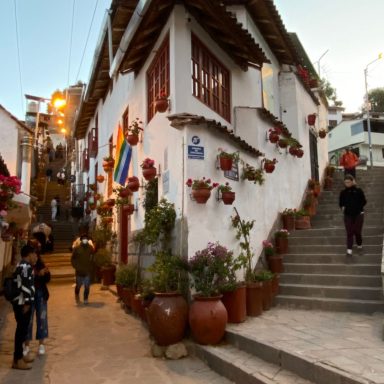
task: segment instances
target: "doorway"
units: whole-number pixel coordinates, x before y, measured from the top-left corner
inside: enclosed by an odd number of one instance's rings
[[[310,130],[309,135],[310,153],[311,173],[311,178],[317,181],[319,181],[319,168],[318,159],[317,142],[317,138]]]

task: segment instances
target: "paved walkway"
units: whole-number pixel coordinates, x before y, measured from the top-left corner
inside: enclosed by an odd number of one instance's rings
[[[49,300],[49,325],[50,337],[47,341],[47,355],[36,358],[31,371],[18,371],[10,369],[12,359],[15,324],[10,305],[0,296],[0,383],[5,384],[89,384],[119,383],[142,384],[146,383],[167,384],[198,384],[203,383],[230,384],[227,380],[212,371],[198,359],[188,357],[177,361],[151,358],[150,343],[147,330],[140,321],[123,311],[113,295],[108,291],[101,291],[99,285],[92,286],[89,306],[76,306],[73,297],[73,288],[69,285],[58,285],[50,284],[51,296]],[[34,341],[33,350],[37,350],[37,345]]]
[[[325,365],[346,373],[360,382],[380,384],[384,384],[384,344],[382,337],[383,314],[365,315],[361,314],[286,309],[280,308],[274,308],[259,317],[255,318],[248,318],[246,322],[238,325],[229,325],[227,330],[270,344],[278,349],[297,354],[308,360]]]

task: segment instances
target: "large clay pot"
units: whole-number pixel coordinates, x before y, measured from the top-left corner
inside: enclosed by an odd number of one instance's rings
[[[230,192],[222,192],[221,196],[223,201],[224,205],[232,205],[235,199],[235,192],[228,191]]]
[[[275,248],[277,253],[280,254],[284,254],[288,253],[288,239],[287,237],[283,237],[279,236],[275,238]]]
[[[127,142],[132,146],[136,146],[139,140],[139,135],[132,135],[128,134],[127,137]]]
[[[131,309],[131,305],[132,297],[134,294],[135,293],[133,288],[130,288],[124,287],[122,291],[122,300],[124,304],[125,304],[128,309]]]
[[[188,316],[188,308],[187,303],[181,294],[173,292],[174,293],[156,293],[154,298],[147,310],[148,327],[157,344],[163,346],[174,344],[180,342],[184,337]]]
[[[124,198],[129,197],[127,196],[131,195],[131,190],[127,188],[123,189],[121,189],[118,193],[119,197]]]
[[[228,171],[232,169],[232,167],[233,159],[231,158],[219,156],[219,158],[220,166],[221,170]]]
[[[310,217],[311,216],[297,216],[295,222],[295,229],[309,229],[311,228]]]
[[[246,290],[246,308],[247,316],[249,316],[253,317],[258,316],[262,314],[262,283],[258,282],[253,282],[255,283],[247,283]]]
[[[128,179],[128,183],[127,185],[130,191],[135,192],[137,192],[140,186],[139,179],[136,177],[131,177]]]
[[[283,227],[285,229],[289,231],[291,231],[295,229],[295,216],[293,215],[282,215]]]
[[[157,171],[155,167],[150,167],[152,168],[143,168],[142,173],[143,173],[143,177],[147,180],[151,180],[156,177]]]
[[[155,101],[155,109],[157,112],[164,113],[168,108],[168,99],[166,98],[157,98]]]
[[[283,257],[279,255],[275,255],[273,256],[269,256],[268,259],[268,265],[271,272],[276,273],[281,273],[284,271],[283,262]]]
[[[245,321],[247,313],[246,308],[246,285],[237,287],[234,291],[228,292],[224,292],[222,299],[221,299],[227,311],[228,317],[228,323],[240,323]]]
[[[116,267],[115,265],[111,265],[111,266],[102,267],[101,269],[103,285],[107,286],[110,285],[114,284],[115,280],[115,275]]]
[[[201,189],[193,189],[192,191],[192,195],[195,200],[198,204],[205,204],[209,198],[211,194],[211,190],[207,188],[203,188]]]
[[[272,291],[272,280],[266,280],[262,282],[262,306],[264,311],[266,311],[270,309],[272,305],[273,298]]]
[[[227,312],[223,304],[220,300],[221,296],[211,297],[207,297],[195,296],[189,311],[189,322],[193,337],[200,344],[207,345],[220,343],[224,335],[228,317]]]

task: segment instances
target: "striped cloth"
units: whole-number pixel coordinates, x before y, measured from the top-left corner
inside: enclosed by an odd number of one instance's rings
[[[126,181],[128,174],[129,167],[131,159],[132,152],[132,148],[125,139],[123,133],[121,126],[119,124],[118,131],[116,149],[116,156],[114,168],[114,181],[120,185],[124,185]]]

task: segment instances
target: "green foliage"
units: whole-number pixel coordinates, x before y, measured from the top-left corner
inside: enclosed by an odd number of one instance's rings
[[[112,264],[112,255],[110,251],[105,248],[99,248],[94,255],[94,261],[96,266],[99,267],[106,267]]]
[[[106,245],[108,241],[110,241],[113,236],[113,233],[109,226],[97,226],[91,233],[90,235],[97,249],[101,248],[105,248]]]
[[[147,215],[153,208],[157,206],[158,202],[158,180],[159,179],[155,178],[151,180],[150,180],[145,187],[145,195],[143,203],[143,206],[145,210],[145,221],[147,216]]]
[[[376,88],[369,91],[368,96],[369,101],[371,104],[371,112],[384,112],[384,89],[383,87],[381,88]]]
[[[254,272],[254,277],[256,281],[265,281],[272,280],[275,274],[270,271],[266,270],[262,270],[255,273]]]
[[[338,100],[337,99],[337,93],[335,88],[333,87],[332,86],[329,81],[323,78],[320,82],[320,87],[325,96],[328,100],[332,100],[335,106],[341,106],[342,104],[342,102]]]
[[[129,264],[127,265],[123,265],[119,266],[116,272],[116,284],[118,284],[124,287],[129,288],[134,288],[136,285],[138,274],[138,265],[136,264]]]

